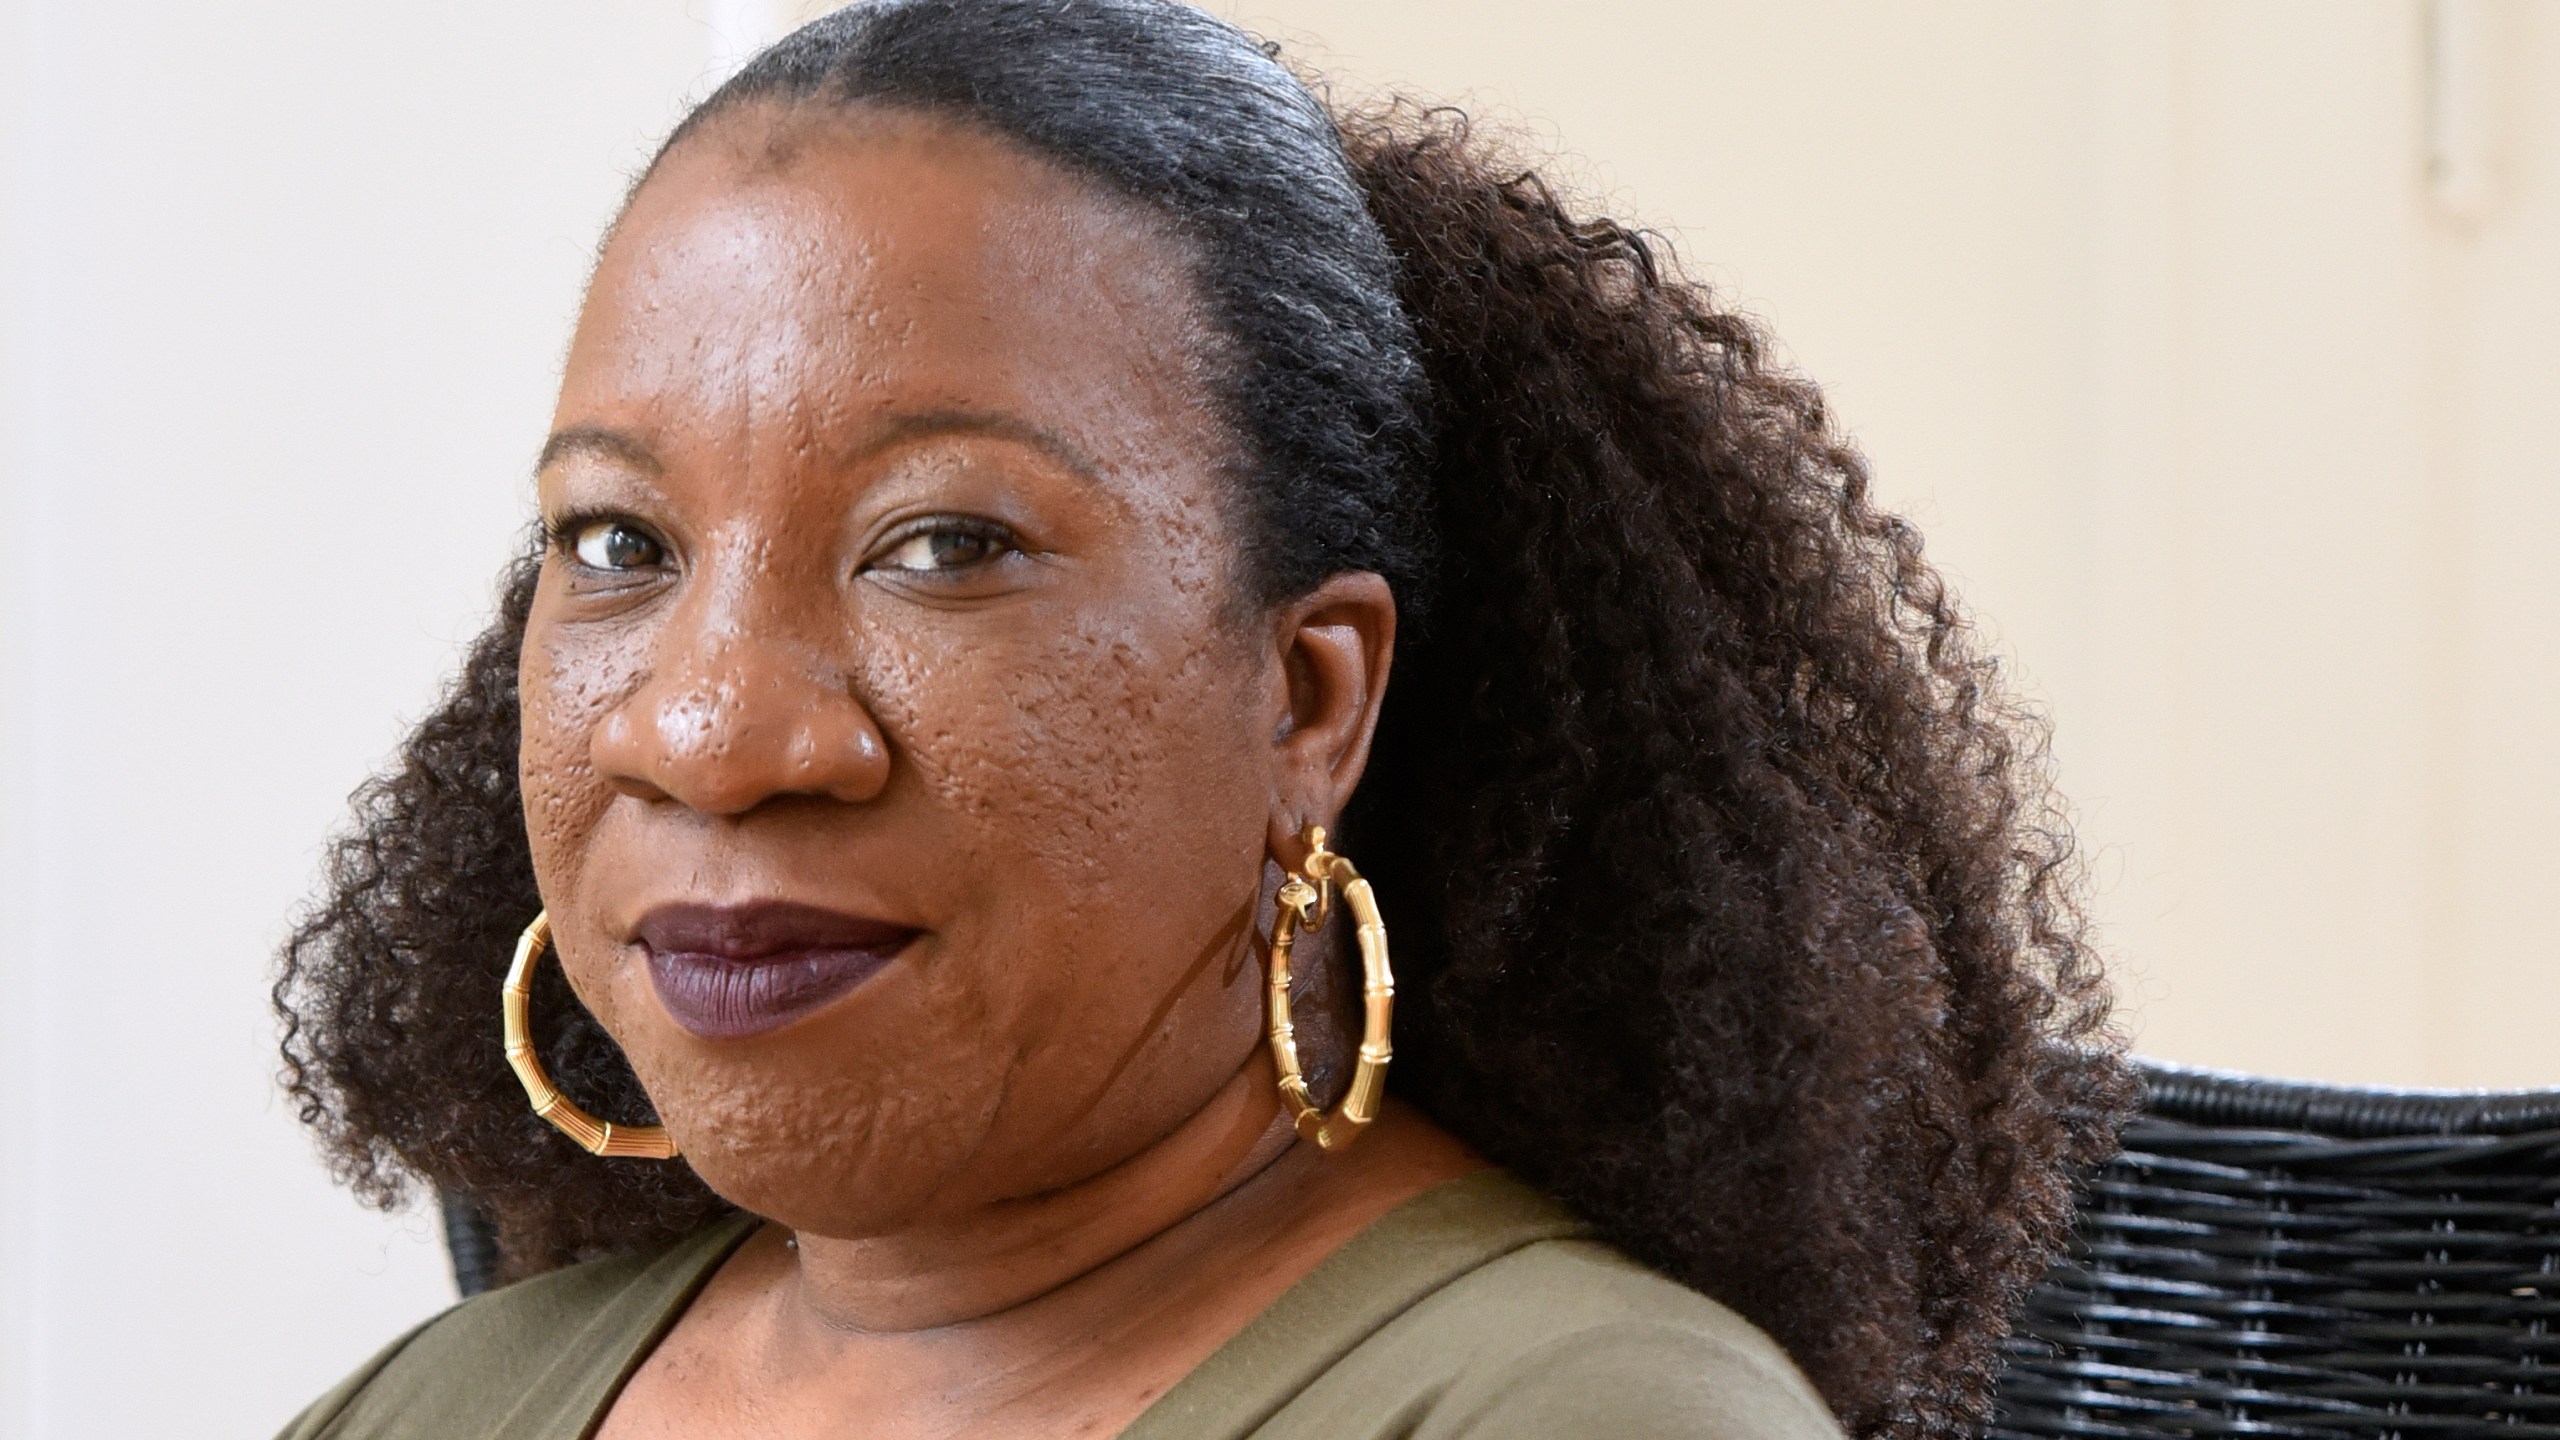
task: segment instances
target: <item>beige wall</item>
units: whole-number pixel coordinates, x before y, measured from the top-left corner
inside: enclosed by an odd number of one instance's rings
[[[2560,864],[2560,765],[2545,740],[2560,693],[2560,467],[2549,450],[2560,409],[2560,6],[2527,0],[2190,0],[2186,3],[1532,3],[1528,0],[1227,0],[1227,9],[1361,86],[1386,81],[1462,98],[1586,159],[1571,167],[1615,206],[1674,234],[1695,270],[1770,324],[1872,457],[1883,495],[1909,510],[2055,723],[2057,755],[2099,878],[2098,909],[2144,1051],[2186,1061],[2293,1074],[2423,1084],[2560,1084],[2560,939],[2545,920]],[[2452,163],[2451,184],[2430,184],[2431,149]]]

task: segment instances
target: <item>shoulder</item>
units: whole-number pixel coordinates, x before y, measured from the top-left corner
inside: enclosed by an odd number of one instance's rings
[[[1552,1440],[1571,1435],[1630,1440],[1839,1440],[1841,1431],[1823,1401],[1772,1338],[1730,1309],[1591,1239],[1554,1238],[1523,1246],[1471,1270],[1420,1300],[1343,1357],[1279,1418],[1270,1435],[1407,1435],[1413,1440]]]
[[[306,1410],[278,1440],[440,1440],[444,1436],[579,1434],[584,1417],[572,1413],[581,1402],[600,1403],[753,1224],[734,1217],[661,1251],[588,1261],[476,1296],[451,1308],[393,1343]],[[554,1430],[554,1420],[570,1420],[567,1430]]]
[[[1437,1331],[1440,1345],[1454,1341],[1464,1355],[1415,1440],[1503,1440],[1510,1436],[1717,1437],[1757,1440],[1837,1440],[1840,1433],[1828,1407],[1775,1341],[1736,1312],[1593,1240],[1557,1240],[1526,1247],[1475,1271],[1416,1308],[1408,1318],[1419,1332]]]

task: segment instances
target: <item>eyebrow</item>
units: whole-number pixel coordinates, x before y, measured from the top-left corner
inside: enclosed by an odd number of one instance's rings
[[[941,435],[972,434],[1014,441],[1045,453],[1088,482],[1098,482],[1101,468],[1084,449],[1056,432],[1017,417],[993,412],[938,410],[898,416],[847,456],[857,463],[904,441]],[[604,427],[577,426],[550,435],[534,467],[538,473],[571,456],[587,456],[617,462],[654,478],[664,473],[664,466],[646,444],[625,433]]]
[[[1101,468],[1082,447],[1047,428],[1008,414],[953,409],[922,412],[895,416],[880,433],[867,438],[848,458],[864,460],[904,441],[943,435],[980,435],[1014,442],[1041,451],[1088,482],[1098,482]]]
[[[637,439],[624,433],[600,427],[580,426],[556,432],[545,443],[535,466],[537,474],[572,456],[587,456],[616,462],[652,477],[662,474],[664,467],[651,450]]]

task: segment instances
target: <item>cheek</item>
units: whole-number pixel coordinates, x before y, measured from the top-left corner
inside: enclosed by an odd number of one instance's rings
[[[571,906],[598,826],[615,793],[594,769],[592,739],[598,723],[638,683],[642,669],[637,643],[600,643],[548,622],[539,596],[520,658],[517,696],[520,724],[518,777],[537,884],[546,901],[557,907]]]
[[[983,986],[988,1022],[1012,1053],[988,1060],[1015,1072],[1002,1133],[1070,1170],[1126,1157],[1080,1150],[1159,1132],[1190,1112],[1250,1054],[1261,1021],[1247,928],[1261,875],[1269,788],[1267,736],[1256,737],[1259,679],[1246,646],[1206,625],[1138,628],[1097,619],[934,665],[892,646],[874,684],[883,726],[901,738],[916,780],[953,827],[951,857],[977,888],[966,932],[951,937],[970,984]]]
[[[1125,930],[1134,922],[1127,902],[1144,895],[1179,912],[1195,892],[1251,893],[1266,807],[1268,739],[1254,743],[1249,661],[1235,641],[1168,628],[1150,633],[1100,617],[1014,646],[976,648],[965,663],[923,663],[919,651],[884,647],[892,657],[875,674],[876,707],[936,809],[958,820],[962,842],[1025,904],[1036,898],[1057,923]]]

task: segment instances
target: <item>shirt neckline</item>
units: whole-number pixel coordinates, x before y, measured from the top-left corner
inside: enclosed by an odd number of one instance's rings
[[[1149,1406],[1120,1434],[1120,1440],[1181,1440],[1248,1435],[1367,1339],[1425,1298],[1496,1259],[1542,1241],[1586,1237],[1590,1228],[1559,1203],[1499,1169],[1487,1169],[1426,1189],[1360,1230]]]
[[[1496,1168],[1433,1185],[1363,1227],[1142,1411],[1118,1440],[1182,1440],[1249,1434],[1361,1343],[1430,1294],[1487,1263],[1540,1241],[1586,1236],[1590,1229],[1557,1202]],[[715,1223],[647,1266],[626,1295],[646,1303],[649,1322],[635,1330],[611,1362],[571,1344],[498,1432],[525,1440],[565,1433],[592,1440],[627,1385],[721,1267],[763,1222],[742,1212]],[[568,1430],[584,1392],[583,1423]],[[589,1327],[611,1323],[600,1314]]]

